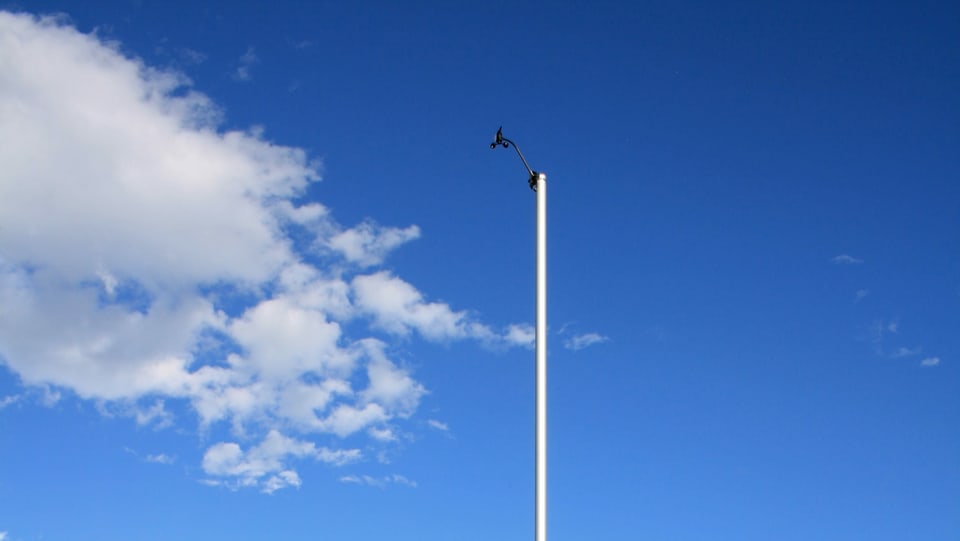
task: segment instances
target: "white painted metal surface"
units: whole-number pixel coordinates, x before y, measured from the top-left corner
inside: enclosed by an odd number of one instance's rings
[[[547,299],[546,198],[547,192],[546,173],[536,173],[537,224],[536,261],[536,409],[536,493],[535,497],[536,531],[536,541],[546,541],[547,537],[547,322]]]

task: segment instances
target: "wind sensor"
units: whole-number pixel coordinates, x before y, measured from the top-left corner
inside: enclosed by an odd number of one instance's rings
[[[531,169],[521,152],[518,146],[512,141],[502,136],[502,127],[500,127],[495,136],[495,141],[490,144],[490,148],[495,149],[498,145],[508,149],[512,145],[516,151],[529,175],[528,183],[531,189],[535,191],[537,190],[537,185],[538,173]]]

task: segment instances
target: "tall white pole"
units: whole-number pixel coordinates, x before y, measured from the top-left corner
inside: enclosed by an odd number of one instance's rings
[[[536,193],[537,206],[536,245],[536,370],[535,397],[536,407],[535,440],[535,541],[546,541],[547,537],[547,340],[547,319],[546,315],[547,295],[547,281],[546,270],[547,266],[546,243],[547,216],[546,195],[546,174],[531,169],[516,144],[502,135],[502,126],[496,133],[494,142],[489,145],[492,150],[500,146],[505,148],[514,147],[529,175],[528,184]]]
[[[536,173],[537,222],[536,259],[536,434],[536,494],[535,498],[536,516],[536,541],[547,541],[547,536],[547,361],[546,357],[547,345],[547,265],[546,242],[547,188],[546,173]]]

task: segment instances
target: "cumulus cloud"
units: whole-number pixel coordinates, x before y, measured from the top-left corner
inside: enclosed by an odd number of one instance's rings
[[[362,400],[367,403],[375,403],[384,407],[391,413],[402,417],[406,417],[413,413],[422,395],[426,393],[425,388],[417,382],[404,370],[398,367],[387,358],[383,350],[383,342],[369,340],[364,343],[369,350],[370,361],[367,365],[368,386],[361,394]]]
[[[314,443],[298,440],[284,436],[276,430],[271,430],[260,444],[244,451],[239,444],[232,442],[220,442],[208,448],[203,458],[203,471],[212,477],[206,481],[211,484],[224,484],[228,486],[255,486],[267,493],[271,493],[281,488],[300,486],[301,482],[298,473],[287,466],[288,459],[306,457],[337,465],[341,465],[361,459],[361,451],[357,449],[337,450],[316,447]]]
[[[357,226],[338,233],[329,238],[327,245],[332,249],[340,253],[349,261],[365,267],[381,264],[387,253],[401,245],[420,237],[420,229],[415,225],[403,228],[382,227],[370,220]]]
[[[471,340],[514,343],[468,314],[427,298],[418,288],[391,273],[367,269],[381,263],[391,250],[420,236],[416,225],[394,229],[368,220],[352,228],[338,224],[324,205],[300,199],[321,175],[303,150],[267,142],[258,131],[223,131],[217,123],[221,110],[179,73],[155,69],[118,51],[116,47],[52,19],[0,12],[0,263],[0,361],[25,384],[55,402],[63,390],[155,427],[183,423],[171,411],[190,411],[205,434],[215,427],[228,428],[234,439],[209,446],[202,461],[208,484],[273,491],[301,484],[294,462],[311,459],[334,465],[361,459],[360,450],[318,446],[305,438],[338,438],[366,432],[377,443],[391,441],[392,425],[414,414],[427,389],[391,357],[389,344],[377,338],[418,335],[432,341]],[[304,252],[290,235],[316,239]],[[252,47],[241,61],[241,68],[257,61]]]
[[[608,337],[595,333],[586,333],[573,336],[563,341],[564,347],[571,350],[577,351],[596,344],[602,343],[607,341]]]
[[[426,301],[421,293],[412,285],[386,271],[381,271],[373,274],[361,275],[354,278],[351,285],[355,296],[355,302],[358,309],[372,317],[377,326],[392,334],[406,336],[415,331],[422,336],[431,340],[445,340],[471,338],[486,340],[493,340],[499,337],[487,326],[471,320],[465,312],[452,310],[446,303]]]

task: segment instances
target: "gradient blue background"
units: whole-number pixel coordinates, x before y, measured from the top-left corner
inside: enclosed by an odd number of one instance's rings
[[[393,253],[387,265],[429,295],[497,324],[533,320],[534,197],[514,152],[487,147],[499,125],[550,182],[550,536],[551,540],[960,540],[960,50],[960,8],[952,2],[641,2],[30,2],[0,2],[0,9],[38,13],[65,12],[77,28],[117,42],[126,55],[183,72],[224,110],[225,129],[263,125],[265,139],[305,149],[323,162],[323,179],[310,192],[348,225],[369,216],[388,225],[419,224],[423,237]],[[0,409],[0,528],[7,540],[256,539],[526,540],[533,536],[533,352],[488,350],[464,342],[438,346],[414,339],[403,345],[418,378],[429,390],[415,417],[445,419],[450,433],[424,432],[394,455],[391,466],[417,482],[417,487],[359,487],[336,482],[340,472],[318,464],[302,465],[303,487],[272,494],[218,489],[197,483],[205,440],[189,424],[158,431],[101,415],[94,404],[69,396],[50,409],[34,402]],[[561,345],[571,332],[598,332],[609,340],[575,352]],[[177,455],[174,466],[144,464],[125,448]],[[251,46],[257,59],[246,82],[231,77]],[[0,395],[21,392],[17,374],[0,369]],[[923,349],[918,357],[894,357],[899,347]],[[200,64],[184,60],[184,48],[204,54]],[[844,254],[862,263],[835,263]]]

